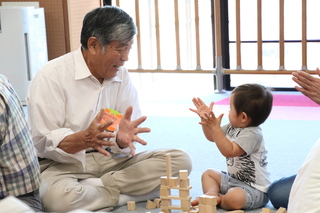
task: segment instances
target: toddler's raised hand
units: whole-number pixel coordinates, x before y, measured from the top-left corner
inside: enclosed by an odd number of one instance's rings
[[[198,114],[200,118],[204,116],[205,113],[209,114],[212,110],[213,108],[214,102],[211,102],[208,107],[200,98],[193,98],[192,101],[194,104],[196,108],[197,109],[191,109],[190,107],[190,111],[194,112]]]
[[[201,116],[201,120],[203,121],[199,122],[200,124],[208,127],[211,129],[217,128],[220,127],[221,123],[221,120],[223,116],[223,114],[222,114],[218,117],[216,117],[214,113],[211,110],[210,113],[205,113],[203,114],[205,115]]]

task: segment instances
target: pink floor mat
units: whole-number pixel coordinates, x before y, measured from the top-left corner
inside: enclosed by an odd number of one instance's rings
[[[273,97],[273,106],[284,106],[303,107],[319,107],[319,105],[318,105],[304,95],[294,95],[278,94],[274,94]],[[229,105],[229,98],[226,98],[219,101],[215,102],[216,105]]]

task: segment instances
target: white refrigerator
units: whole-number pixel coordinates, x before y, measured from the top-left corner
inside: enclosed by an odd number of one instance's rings
[[[4,2],[0,8],[0,73],[6,76],[9,80],[18,94],[23,105],[26,105],[26,99],[27,91],[31,81],[40,68],[48,61],[46,33],[44,10],[43,8],[38,8],[34,6],[13,6],[5,5]]]

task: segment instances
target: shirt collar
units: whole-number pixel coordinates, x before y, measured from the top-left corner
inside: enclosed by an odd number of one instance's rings
[[[76,50],[74,55],[75,67],[76,72],[75,73],[75,80],[83,79],[88,77],[92,75],[86,63],[82,54],[81,47],[77,50]]]

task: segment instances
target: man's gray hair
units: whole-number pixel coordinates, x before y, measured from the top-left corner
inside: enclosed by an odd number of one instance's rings
[[[105,6],[97,8],[86,14],[84,18],[83,23],[81,34],[81,42],[82,48],[86,49],[88,48],[87,43],[89,38],[93,36],[97,38],[100,43],[102,47],[114,41],[117,41],[121,43],[125,43],[133,39],[134,36],[137,32],[136,26],[134,23],[132,18],[125,12],[121,9],[117,7],[113,6]]]

